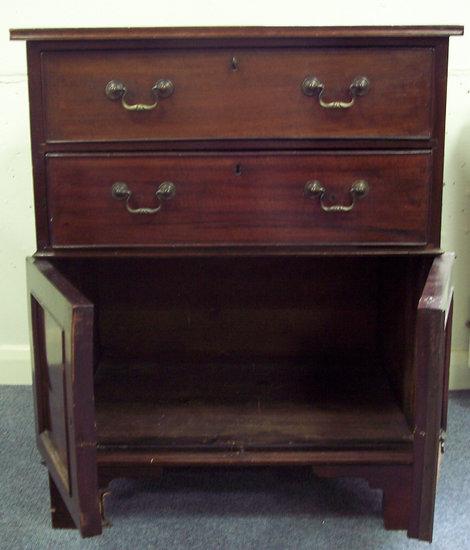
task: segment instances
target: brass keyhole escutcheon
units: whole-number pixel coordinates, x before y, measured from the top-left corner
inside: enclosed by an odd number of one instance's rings
[[[232,71],[237,71],[239,68],[239,59],[235,56],[233,56],[230,62],[230,67]]]

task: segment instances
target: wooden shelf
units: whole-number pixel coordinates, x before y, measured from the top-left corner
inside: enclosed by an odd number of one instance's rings
[[[361,448],[370,450],[411,448],[412,435],[403,414],[395,401],[384,374],[380,369],[365,369],[358,365],[172,365],[138,364],[120,365],[107,361],[101,364],[96,376],[95,389],[96,412],[99,450],[209,451],[239,452],[281,450],[340,450]]]

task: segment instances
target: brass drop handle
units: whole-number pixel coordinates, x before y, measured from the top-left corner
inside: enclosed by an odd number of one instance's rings
[[[350,101],[324,101],[323,96],[325,85],[317,77],[311,76],[307,76],[303,81],[301,87],[304,94],[308,96],[318,96],[319,103],[322,108],[331,109],[346,109],[352,107],[357,97],[367,94],[370,86],[370,82],[368,78],[364,76],[359,76],[353,79],[349,87]]]
[[[326,198],[327,192],[326,188],[317,180],[307,181],[304,189],[305,195],[311,199],[319,197],[322,210],[326,212],[350,212],[354,207],[357,200],[361,199],[367,195],[370,189],[368,183],[364,180],[359,180],[353,183],[349,191],[351,195],[351,203],[348,205],[331,205],[325,204],[324,199]]]
[[[126,208],[129,213],[134,214],[156,214],[162,207],[163,202],[172,199],[176,193],[176,186],[171,182],[166,181],[160,184],[155,194],[155,195],[159,201],[159,205],[153,208],[144,207],[136,208],[132,207],[130,203],[132,194],[127,184],[123,182],[117,182],[113,184],[111,193],[113,198],[117,200],[126,200]]]
[[[108,82],[105,89],[105,93],[109,100],[115,100],[121,99],[121,103],[124,109],[131,111],[147,111],[155,109],[158,105],[160,99],[167,98],[173,94],[174,89],[174,85],[171,80],[163,79],[159,79],[150,90],[155,99],[155,102],[151,104],[135,103],[137,104],[129,104],[126,100],[126,95],[128,90],[125,84],[118,80],[112,80]]]

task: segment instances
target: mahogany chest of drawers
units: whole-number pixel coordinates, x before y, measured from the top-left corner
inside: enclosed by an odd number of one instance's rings
[[[356,476],[383,490],[384,527],[407,530],[409,536],[431,541],[438,466],[445,429],[452,307],[451,256],[440,251],[440,229],[448,37],[464,32],[461,27],[213,28],[14,30],[11,38],[27,40],[37,240],[37,252],[27,263],[33,358],[37,443],[49,471],[53,527],[78,527],[84,537],[102,532],[104,490],[113,477],[155,476],[168,466],[226,466],[309,465],[319,477]]]

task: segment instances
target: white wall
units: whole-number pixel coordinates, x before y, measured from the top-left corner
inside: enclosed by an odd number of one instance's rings
[[[109,0],[98,2],[94,0],[31,1],[17,0],[3,4],[0,28],[0,190],[0,383],[25,383],[30,380],[28,359],[29,355],[25,292],[24,256],[35,251],[27,99],[25,48],[24,42],[9,42],[7,30],[11,27],[163,26],[252,25],[385,25],[462,24],[467,26],[468,36],[451,39],[450,58],[443,228],[443,248],[458,252],[454,279],[456,291],[451,380],[453,388],[470,387],[470,370],[467,366],[469,331],[465,324],[470,317],[470,20],[469,0],[450,0],[446,2],[426,0],[355,0],[340,2],[297,0],[276,3],[271,0],[240,0],[234,2],[211,0],[174,0],[170,2]]]

